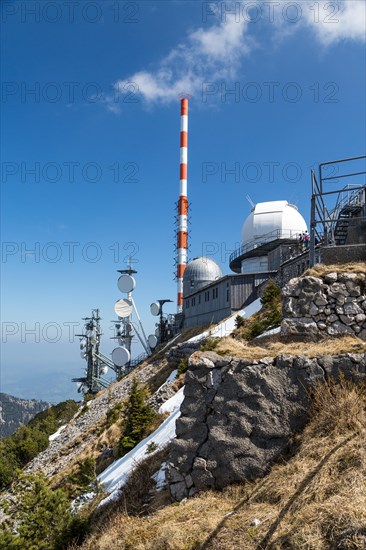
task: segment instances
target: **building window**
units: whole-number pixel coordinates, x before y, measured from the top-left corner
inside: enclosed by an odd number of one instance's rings
[[[209,300],[209,291],[205,291],[205,302],[208,302]]]
[[[201,295],[199,295],[198,298],[198,303],[201,304]]]
[[[226,301],[229,302],[230,298],[230,291],[231,290],[227,289],[226,294]]]
[[[186,309],[190,308],[189,307],[189,300],[186,300]]]
[[[196,297],[192,298],[191,303],[192,306],[195,306],[195,298]]]

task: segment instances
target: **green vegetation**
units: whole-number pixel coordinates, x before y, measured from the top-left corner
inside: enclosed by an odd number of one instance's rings
[[[271,278],[267,283],[261,302],[262,306],[261,310],[247,319],[240,316],[236,316],[236,332],[234,336],[247,340],[251,340],[265,331],[280,325],[282,317],[281,290]]]
[[[146,454],[150,454],[154,452],[158,449],[158,445],[153,441],[152,442],[151,441],[147,447]]]
[[[96,461],[92,456],[87,456],[85,459],[77,461],[77,469],[74,473],[69,475],[69,481],[80,489],[84,489],[87,487],[92,486],[93,490],[97,491],[98,487],[98,484],[96,472]]]
[[[119,456],[123,456],[136,446],[148,433],[157,415],[153,409],[145,402],[147,398],[147,388],[138,385],[138,380],[134,378],[126,407],[126,419],[118,447],[118,452]]]
[[[245,320],[242,316],[238,315],[237,315],[235,319],[235,324],[236,328],[240,328],[244,326],[245,324]]]
[[[200,347],[200,351],[214,351],[216,348],[220,340],[220,338],[216,338],[208,337],[203,340],[201,345]]]
[[[117,403],[107,411],[106,420],[106,427],[108,428],[120,420],[123,407],[123,405],[120,401],[119,403]]]
[[[178,377],[186,372],[188,368],[188,357],[183,357],[185,358],[181,358],[177,367],[177,376],[175,377],[179,378]]]
[[[31,420],[27,426],[21,425],[15,433],[8,437],[0,440],[0,489],[6,487],[15,479],[16,471],[24,466],[39,453],[47,448],[49,444],[49,435],[57,431],[60,425],[67,423],[73,416],[79,408],[79,404],[71,400],[68,400],[47,409],[39,413]]]
[[[80,543],[87,532],[87,520],[71,515],[69,503],[66,495],[62,489],[50,490],[44,475],[20,475],[13,490],[17,493],[17,500],[10,511],[12,520],[16,526],[16,535],[9,529],[0,529],[0,547],[9,550],[17,549],[38,550],[59,550],[67,548],[69,544]]]

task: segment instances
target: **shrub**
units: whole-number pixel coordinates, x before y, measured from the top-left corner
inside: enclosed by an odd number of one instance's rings
[[[0,547],[12,549],[25,548],[29,550],[60,550],[72,543],[80,542],[87,531],[86,520],[72,516],[66,495],[61,488],[54,491],[50,489],[44,476],[40,474],[34,475],[21,474],[14,489],[17,495],[17,501],[12,512],[12,517],[16,526],[17,535],[7,531],[0,531]]]
[[[188,370],[188,357],[183,357],[185,358],[181,358],[177,367],[177,377],[178,377],[183,374]]]
[[[216,338],[208,337],[203,340],[201,345],[200,348],[201,351],[214,351],[217,346],[219,342],[220,338]]]
[[[121,403],[116,403],[112,408],[108,409],[106,417],[106,423],[108,429],[110,427],[121,419],[121,412],[123,408],[123,404]]]
[[[147,389],[144,387],[139,387],[138,380],[134,378],[128,400],[126,410],[126,421],[118,447],[118,452],[119,456],[123,456],[138,444],[146,435],[149,427],[157,416],[155,412],[145,401],[147,398]]]
[[[238,315],[237,315],[235,319],[235,327],[238,328],[243,327],[245,324],[245,320],[242,316]]]
[[[281,290],[271,278],[267,283],[261,302],[262,306],[261,310],[256,313],[247,319],[240,316],[236,316],[236,328],[237,332],[233,335],[248,340],[250,340],[258,336],[268,329],[274,328],[280,325],[282,317]]]
[[[70,474],[69,478],[71,482],[83,488],[88,487],[91,483],[97,484],[96,471],[96,460],[92,457],[89,456],[84,459],[77,462],[77,470],[72,474]]]

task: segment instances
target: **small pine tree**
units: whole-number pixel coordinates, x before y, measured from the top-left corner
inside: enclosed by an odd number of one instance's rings
[[[133,448],[146,436],[146,433],[149,426],[156,417],[155,411],[145,402],[147,397],[147,390],[143,387],[139,387],[138,380],[134,378],[128,400],[126,411],[126,420],[124,429],[119,443],[118,450],[119,456],[123,456]]]
[[[14,488],[17,498],[17,503],[12,515],[17,528],[17,535],[8,532],[0,532],[0,547],[12,549],[25,548],[29,550],[60,550],[67,547],[68,543],[80,539],[86,528],[81,519],[72,516],[68,500],[62,488],[54,491],[50,489],[44,476],[40,474],[32,475],[26,475],[21,473]]]

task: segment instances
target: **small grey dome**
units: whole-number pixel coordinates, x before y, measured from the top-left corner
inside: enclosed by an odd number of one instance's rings
[[[206,257],[200,257],[192,260],[186,267],[183,279],[183,295],[187,296],[196,291],[204,287],[214,281],[219,279],[223,276],[220,266],[213,260]]]

